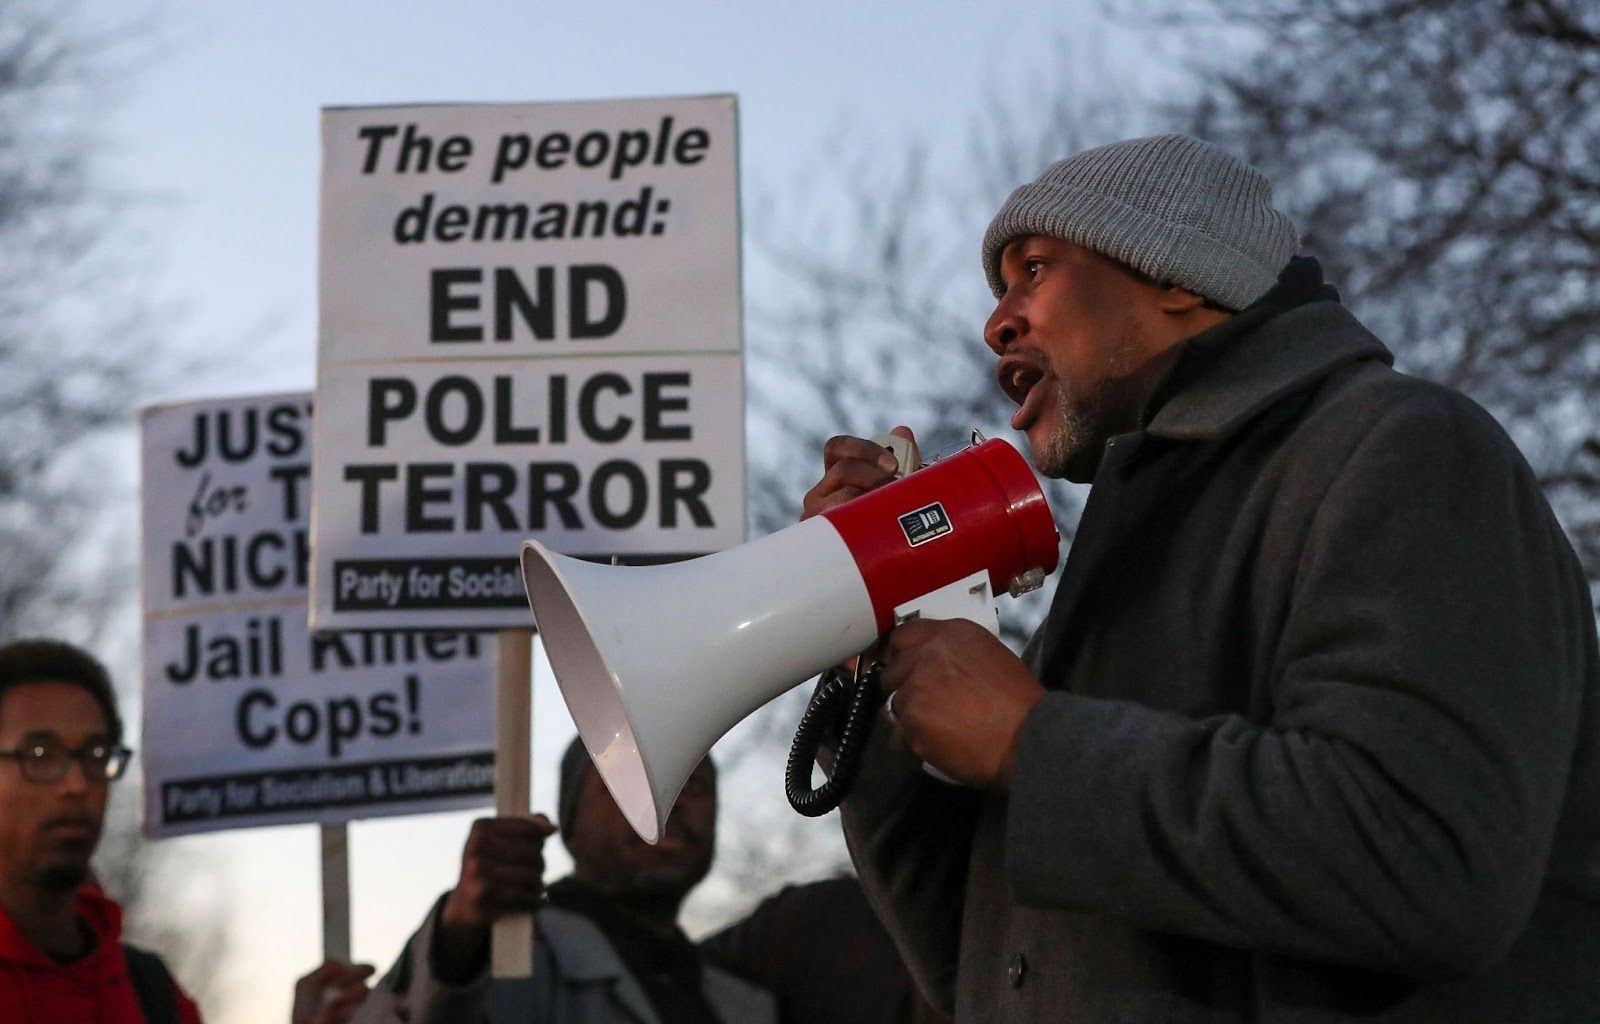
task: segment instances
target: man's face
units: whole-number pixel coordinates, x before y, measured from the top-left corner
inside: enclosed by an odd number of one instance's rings
[[[702,761],[687,781],[667,821],[659,842],[653,847],[639,838],[615,803],[597,771],[587,771],[578,796],[576,817],[565,840],[579,877],[611,896],[626,901],[680,901],[709,871],[714,851],[717,794],[715,770],[709,761]]]
[[[1047,236],[1033,235],[1014,240],[1003,250],[1000,269],[1006,289],[985,327],[985,341],[1000,359],[996,372],[1002,389],[1018,406],[1011,425],[1027,434],[1036,464],[1042,474],[1083,482],[1091,480],[1107,438],[1137,426],[1139,408],[1150,389],[1150,361],[1166,343],[1151,333],[1160,287],[1143,281],[1082,246]]]
[[[107,794],[107,783],[88,780],[80,762],[72,762],[63,778],[46,783],[27,780],[17,759],[0,758],[0,875],[48,888],[74,889],[86,879],[89,862],[100,837]],[[108,724],[96,699],[84,687],[64,682],[34,682],[13,687],[0,694],[0,750],[15,750],[40,741],[55,742],[75,751],[95,742],[109,741]]]

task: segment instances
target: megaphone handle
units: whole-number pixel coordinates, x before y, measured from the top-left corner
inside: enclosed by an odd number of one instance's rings
[[[995,635],[999,635],[998,611],[986,571],[980,571],[895,609],[895,624],[925,615],[941,618],[963,618],[977,623]],[[954,785],[961,784],[930,764],[924,763],[922,768],[926,774],[939,781]]]
[[[792,807],[803,816],[817,817],[836,809],[854,781],[877,710],[883,701],[880,684],[881,666],[864,655],[857,657],[855,670],[848,681],[835,670],[825,673],[801,720],[786,764],[785,790]],[[986,571],[981,570],[893,609],[897,623],[926,614],[941,618],[968,618],[998,635],[998,616]],[[821,787],[811,787],[811,772],[827,728],[841,722],[832,772]],[[946,784],[956,782],[926,763],[923,771]]]

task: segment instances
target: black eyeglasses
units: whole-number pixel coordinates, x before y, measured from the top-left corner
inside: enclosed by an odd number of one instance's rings
[[[77,761],[82,767],[85,777],[92,782],[114,781],[122,777],[133,751],[126,747],[105,742],[95,742],[74,750],[55,740],[35,740],[17,749],[0,751],[0,756],[16,760],[20,766],[23,777],[31,782],[46,783],[58,781],[66,775],[72,762]]]

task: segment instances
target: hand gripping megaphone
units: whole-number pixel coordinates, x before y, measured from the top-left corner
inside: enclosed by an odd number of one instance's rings
[[[990,439],[791,527],[731,549],[691,560],[655,566],[608,566],[555,554],[533,539],[522,543],[521,566],[529,601],[559,688],[594,764],[627,820],[644,840],[655,843],[684,782],[716,741],[743,718],[783,692],[868,648],[929,596],[981,583],[988,593],[1020,593],[1038,586],[1059,560],[1059,538],[1048,504],[1026,460],[1004,441]]]

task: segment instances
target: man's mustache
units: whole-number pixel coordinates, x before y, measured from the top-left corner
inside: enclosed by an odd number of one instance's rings
[[[92,829],[97,828],[99,823],[93,816],[86,814],[80,815],[61,815],[48,818],[42,823],[42,827],[46,828],[65,825],[70,826],[80,826]]]

